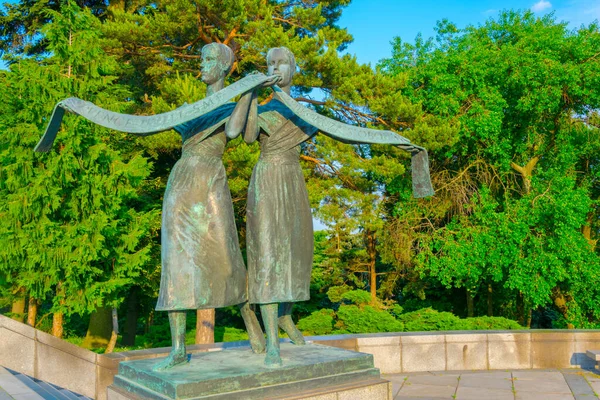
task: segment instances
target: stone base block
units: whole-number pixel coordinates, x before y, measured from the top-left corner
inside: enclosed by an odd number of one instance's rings
[[[391,382],[381,379],[371,379],[362,381],[352,384],[339,385],[316,390],[308,390],[292,394],[273,397],[266,397],[265,400],[391,400],[393,399]],[[107,390],[107,398],[110,400],[144,400],[144,398],[111,385]]]
[[[166,371],[156,372],[151,369],[163,358],[120,362],[119,372],[108,392],[108,400],[141,399],[168,400],[181,399],[213,400],[236,399],[305,399],[326,400],[359,399],[386,400],[391,399],[391,390],[388,382],[380,378],[379,370],[373,367],[373,355],[318,345],[295,346],[291,344],[281,343],[282,368],[268,368],[264,366],[264,355],[253,354],[250,349],[237,349],[193,355],[189,363],[183,364]]]

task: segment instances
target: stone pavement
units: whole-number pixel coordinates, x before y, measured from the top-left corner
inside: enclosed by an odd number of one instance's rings
[[[45,400],[49,399],[54,400],[91,400],[90,398],[77,394],[67,390],[30,377],[26,375],[4,368],[0,365],[0,400]]]
[[[392,382],[394,400],[423,400],[428,399],[433,400],[444,399],[467,400],[584,400],[598,399],[600,391],[600,376],[596,371],[577,369],[550,369],[544,370],[449,371],[443,372],[428,372],[404,374],[386,374],[381,377]]]

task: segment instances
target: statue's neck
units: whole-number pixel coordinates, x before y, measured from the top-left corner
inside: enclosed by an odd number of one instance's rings
[[[289,95],[291,94],[291,85],[287,85],[289,86],[281,87],[279,88],[284,92]]]
[[[219,91],[224,88],[224,79],[219,79],[218,81],[212,84],[207,87],[206,95],[209,96]]]

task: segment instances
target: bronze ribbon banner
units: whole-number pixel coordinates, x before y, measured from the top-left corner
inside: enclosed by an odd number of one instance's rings
[[[155,115],[143,116],[123,114],[106,110],[91,103],[77,98],[69,98],[60,102],[55,107],[51,119],[45,132],[34,150],[38,152],[48,152],[52,146],[61,124],[65,111],[79,115],[94,123],[113,130],[141,135],[155,133],[167,130],[206,114],[222,106],[235,97],[257,87],[269,78],[263,74],[252,74],[197,102],[182,106],[172,111]]]
[[[434,192],[430,179],[428,154],[424,148],[414,145],[406,138],[392,131],[386,130],[378,130],[353,126],[326,117],[300,104],[278,87],[274,85],[275,97],[306,123],[314,127],[323,133],[336,139],[346,143],[391,144],[411,153],[411,162],[413,195],[417,198],[432,196]]]

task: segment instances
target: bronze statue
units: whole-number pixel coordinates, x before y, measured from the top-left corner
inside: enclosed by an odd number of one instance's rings
[[[213,308],[239,304],[249,335],[253,351],[264,352],[265,340],[258,321],[246,302],[246,272],[240,250],[234,218],[232,202],[222,158],[227,139],[224,132],[225,123],[235,105],[226,101],[238,94],[267,79],[256,76],[246,79],[246,83],[218,99],[216,93],[223,90],[225,78],[232,66],[234,58],[231,48],[222,44],[212,43],[202,48],[202,80],[208,85],[207,96],[204,100],[164,114],[144,117],[119,114],[102,109],[90,103],[74,98],[59,102],[47,130],[35,151],[48,151],[53,143],[65,110],[78,114],[100,125],[142,136],[151,135],[172,128],[182,135],[183,149],[181,158],[172,169],[163,200],[161,246],[162,269],[160,291],[156,310],[168,312],[173,345],[169,356],[154,368],[162,371],[187,361],[185,342],[186,310]]]
[[[293,302],[308,300],[313,256],[313,226],[308,194],[299,161],[300,144],[309,139],[318,131],[348,143],[383,143],[396,144],[413,153],[413,173],[415,169],[424,189],[422,195],[431,195],[426,152],[394,132],[352,127],[319,115],[296,103],[289,95],[296,64],[293,54],[285,47],[270,49],[267,55],[268,75],[276,77],[275,99],[263,106],[257,107],[255,91],[246,93],[239,101],[226,126],[226,134],[232,138],[244,131],[244,138],[249,144],[255,140],[260,142],[261,156],[254,168],[248,192],[247,215],[247,240],[249,296],[249,304],[259,304],[267,336],[267,351],[265,364],[274,367],[282,365],[279,348],[278,327],[285,331],[293,343],[300,345],[305,343],[304,338],[291,319]],[[267,86],[272,82],[264,82],[262,86]],[[422,177],[425,167],[428,172]]]
[[[249,304],[259,304],[267,336],[265,365],[276,367],[282,364],[279,350],[278,327],[282,328],[296,345],[305,344],[304,338],[291,319],[293,302],[308,300],[313,254],[313,227],[308,195],[299,162],[300,145],[319,131],[338,140],[349,143],[384,143],[396,145],[412,153],[413,188],[417,197],[432,195],[426,151],[394,132],[354,127],[322,116],[295,102],[289,95],[296,64],[293,54],[285,47],[270,49],[267,55],[268,75],[253,74],[223,89],[224,79],[232,65],[233,55],[227,45],[211,44],[202,49],[203,64],[202,79],[208,86],[206,98],[164,114],[149,116],[131,116],[108,111],[80,99],[70,98],[58,103],[45,133],[35,151],[49,151],[66,110],[108,128],[143,136],[173,128],[182,135],[184,153],[172,170],[164,197],[161,256],[163,267],[157,310],[168,310],[173,346],[169,356],[155,367],[158,371],[186,362],[185,337],[186,310],[218,307],[239,304],[249,335],[253,351],[259,353],[265,350],[265,340],[255,315],[246,302],[246,281]],[[221,158],[227,139],[238,136],[243,130],[245,142],[260,141],[261,156],[253,171],[248,194],[247,219],[248,281],[246,277],[237,237],[230,194]],[[274,100],[263,106],[257,106],[256,88],[271,86],[275,89]],[[237,105],[228,101],[243,93]]]
[[[183,362],[187,361],[185,342],[186,310],[217,308],[246,302],[246,272],[239,246],[234,218],[233,207],[222,158],[227,139],[224,132],[225,118],[218,121],[206,121],[206,115],[175,127],[183,138],[183,152],[181,158],[174,166],[170,174],[163,202],[161,245],[162,272],[157,311],[168,311],[173,345],[169,356],[156,366],[157,370],[166,369]],[[208,85],[207,97],[223,88],[225,79],[234,61],[232,50],[227,45],[213,43],[202,48],[202,80]],[[249,324],[249,335],[263,337],[257,322]],[[242,307],[244,317],[247,317],[248,304]],[[258,341],[256,351],[263,351]]]

